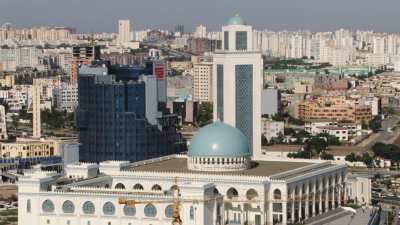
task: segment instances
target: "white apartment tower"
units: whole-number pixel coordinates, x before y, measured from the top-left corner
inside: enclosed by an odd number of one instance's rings
[[[202,102],[212,102],[212,70],[213,66],[211,62],[202,62],[204,63],[199,63],[194,65],[193,68],[193,94],[194,100]]]
[[[33,137],[38,138],[42,137],[41,136],[41,117],[40,94],[40,85],[35,84],[36,83],[34,80],[34,85],[32,87],[32,101],[33,121]]]
[[[119,32],[118,36],[120,44],[122,44],[127,43],[131,41],[130,22],[130,20],[119,20]]]
[[[197,38],[205,38],[207,34],[206,29],[206,27],[204,25],[200,25],[196,27],[195,35],[193,35]]]
[[[231,125],[239,129],[247,137],[253,157],[257,157],[261,152],[261,94],[263,86],[263,80],[262,76],[263,66],[263,60],[260,52],[254,51],[253,44],[253,31],[252,26],[246,25],[244,21],[239,15],[236,15],[229,20],[227,25],[222,27],[222,34],[223,38],[221,50],[217,50],[214,54],[213,61],[213,79],[212,84],[213,88],[214,116],[214,120],[218,120]]]

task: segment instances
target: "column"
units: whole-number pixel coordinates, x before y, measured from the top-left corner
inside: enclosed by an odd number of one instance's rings
[[[325,212],[328,212],[329,210],[329,179],[330,178],[326,179],[326,183],[324,188],[325,188],[326,191],[325,196]]]
[[[298,216],[300,222],[302,219],[302,188],[300,188],[299,193],[299,197],[298,212]]]
[[[268,217],[267,220],[267,224],[268,224],[272,225],[273,223],[273,205],[272,201],[269,201],[268,206],[269,204],[267,216]],[[262,224],[264,224],[262,220],[261,223]]]
[[[291,195],[292,195],[292,199],[291,208],[292,206],[291,213],[291,219],[292,223],[295,223],[295,196],[294,192],[295,194],[294,188]]]
[[[335,209],[336,208],[335,203],[335,199],[336,195],[335,197],[336,188],[336,184],[335,179],[336,179],[334,176],[332,183],[333,188],[332,195],[332,209]]]
[[[319,206],[319,214],[323,213],[322,212],[322,190],[323,188],[321,180],[319,182],[320,186],[319,184],[319,204],[318,202]]]
[[[287,224],[287,202],[282,202],[282,214],[283,212],[282,220],[282,224],[285,225]]]
[[[309,184],[309,182],[308,182],[305,187],[306,187],[306,196],[305,200],[306,198],[305,205],[305,219],[308,219],[309,217],[309,204],[310,196],[309,187],[310,189]]]
[[[338,185],[338,207],[342,206],[342,201],[341,203],[342,197],[342,189],[341,185]]]
[[[316,184],[316,181],[314,181],[313,187],[312,191],[313,189],[312,207],[311,205],[312,215],[310,216],[315,216],[315,204],[317,204],[315,201],[315,195],[317,191],[317,188],[315,184]]]

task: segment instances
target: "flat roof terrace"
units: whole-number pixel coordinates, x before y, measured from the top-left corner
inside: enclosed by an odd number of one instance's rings
[[[149,172],[159,172],[182,173],[212,174],[229,175],[236,175],[255,176],[268,177],[277,174],[297,169],[315,164],[316,163],[294,162],[266,161],[253,161],[253,166],[247,170],[227,172],[217,172],[201,171],[189,170],[187,164],[187,158],[171,158],[160,161],[152,162],[145,164],[134,165],[126,169],[130,171]]]

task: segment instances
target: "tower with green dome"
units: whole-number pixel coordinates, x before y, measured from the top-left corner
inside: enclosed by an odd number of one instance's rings
[[[253,31],[252,26],[246,24],[245,20],[237,13],[234,16],[227,20],[227,24],[222,27],[222,49],[217,50],[213,56],[213,87],[214,117],[215,121],[219,120],[236,128],[242,132],[248,141],[251,154],[254,157],[261,154],[261,94],[263,86],[263,60],[260,52],[254,50],[253,45]]]

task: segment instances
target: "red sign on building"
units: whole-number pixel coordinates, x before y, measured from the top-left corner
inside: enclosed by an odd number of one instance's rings
[[[164,79],[164,65],[162,65],[158,64],[160,65],[155,65],[154,72],[154,73],[158,80],[159,79]]]

